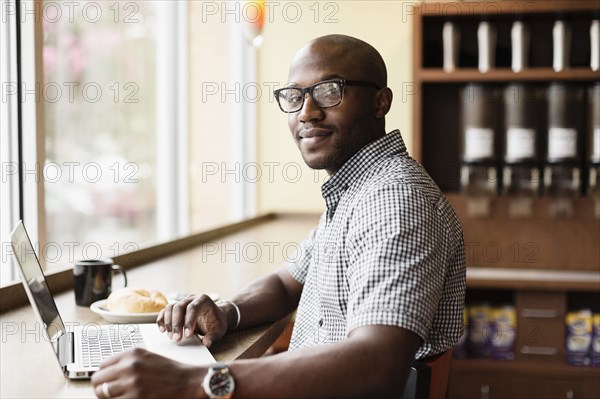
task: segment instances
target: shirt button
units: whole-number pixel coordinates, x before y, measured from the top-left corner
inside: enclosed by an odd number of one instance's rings
[[[322,327],[323,323],[323,319],[320,319],[318,324],[319,324],[320,327]]]

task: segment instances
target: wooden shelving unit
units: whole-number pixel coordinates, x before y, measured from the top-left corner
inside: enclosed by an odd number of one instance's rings
[[[453,360],[451,368],[451,375],[469,375],[469,383],[459,385],[451,378],[449,390],[449,396],[463,399],[476,398],[508,398],[512,399],[525,398],[587,398],[592,399],[597,397],[599,387],[600,369],[588,367],[578,367],[553,364],[549,364],[542,368],[535,362],[504,362],[481,359],[472,359],[468,360]]]
[[[571,11],[589,12],[592,7],[598,6],[593,1],[587,0],[574,0],[518,1],[511,0],[501,1],[461,1],[443,0],[434,2],[423,2],[419,11],[421,16],[469,16],[492,15],[496,14],[501,15],[517,15],[524,14],[533,15],[541,13]]]
[[[470,268],[467,272],[467,284],[470,289],[496,289],[517,290],[558,291],[581,292],[594,292],[599,290],[600,284],[600,273],[583,271],[557,271],[546,269],[537,270],[533,269],[482,268]]]
[[[588,68],[583,68],[579,67],[557,72],[550,68],[538,68],[526,70],[516,73],[507,68],[501,68],[485,73],[481,73],[475,68],[465,68],[448,73],[440,69],[434,68],[421,69],[418,73],[418,78],[422,83],[430,82],[434,83],[453,82],[463,83],[468,82],[517,82],[567,80],[572,81],[583,81],[600,80],[600,71],[593,71]]]
[[[589,22],[600,14],[600,1],[515,1],[498,1],[423,2],[414,9],[414,82],[418,87],[414,103],[413,156],[420,161],[448,197],[461,221],[464,230],[467,260],[467,300],[486,298],[493,304],[512,303],[517,311],[517,332],[514,361],[468,358],[455,360],[452,365],[448,398],[600,398],[600,368],[571,366],[566,363],[564,323],[566,312],[585,306],[600,312],[600,220],[594,218],[592,200],[584,196],[576,201],[574,215],[567,219],[554,219],[549,216],[547,198],[542,197],[534,202],[534,214],[528,219],[512,219],[508,217],[508,197],[501,195],[493,201],[491,216],[477,220],[467,215],[464,195],[459,192],[460,93],[466,83],[479,82],[498,88],[516,82],[544,85],[556,81],[572,82],[586,87],[600,80],[600,72],[589,69]],[[560,72],[552,70],[552,25],[558,15],[569,20],[573,30],[573,43],[570,67]],[[530,27],[532,36],[529,68],[517,73],[510,70],[510,27],[515,19],[524,19]],[[477,68],[477,25],[484,18],[497,26],[496,68],[482,74]],[[442,26],[449,19],[461,28],[461,52],[457,69],[451,72],[442,70]],[[533,340],[550,355],[528,353],[522,348]],[[554,316],[543,319],[528,317],[525,310],[538,309]]]

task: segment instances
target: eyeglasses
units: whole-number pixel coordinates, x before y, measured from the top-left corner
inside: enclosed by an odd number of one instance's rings
[[[276,90],[273,92],[280,108],[284,113],[293,113],[302,109],[304,103],[306,92],[310,95],[317,106],[321,108],[327,108],[339,105],[342,101],[345,86],[363,86],[380,88],[379,86],[371,82],[340,79],[321,81],[307,88],[287,87]]]

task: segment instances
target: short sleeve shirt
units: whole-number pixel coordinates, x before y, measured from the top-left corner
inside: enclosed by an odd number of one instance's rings
[[[465,288],[465,259],[462,229],[449,203],[424,169],[408,155],[399,131],[394,131],[366,146],[349,159],[321,188],[327,207],[318,225],[302,243],[296,256],[287,266],[291,274],[303,287],[289,350],[342,341],[356,328],[373,325],[399,326],[415,333],[423,340],[415,358],[424,358],[443,352],[457,342],[463,331],[463,312]]]

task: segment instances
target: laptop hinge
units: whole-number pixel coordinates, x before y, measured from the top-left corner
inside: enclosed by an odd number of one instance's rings
[[[58,337],[56,345],[57,345],[57,352],[59,360],[61,365],[65,371],[68,364],[74,363],[74,355],[75,337],[73,332],[67,332]]]

